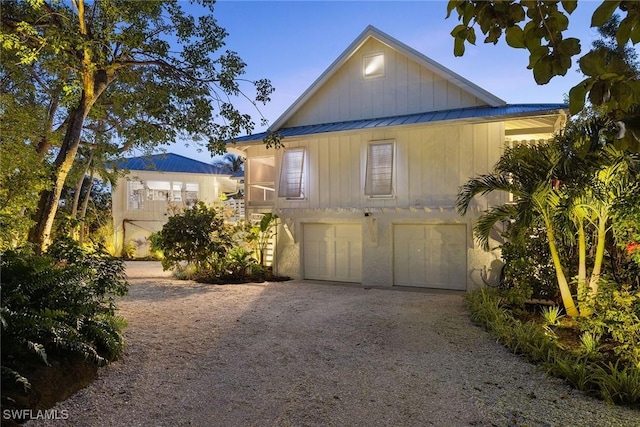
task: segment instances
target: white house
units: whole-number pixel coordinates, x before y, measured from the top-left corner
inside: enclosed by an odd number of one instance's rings
[[[126,176],[119,178],[112,195],[112,208],[114,235],[114,247],[116,254],[120,254],[124,245],[133,245],[137,257],[149,256],[149,236],[152,232],[159,231],[167,221],[170,210],[180,209],[199,200],[209,204],[219,201],[221,193],[234,193],[238,191],[238,180],[232,178],[231,174],[216,166],[171,153],[123,159],[119,164],[119,168],[129,171]]]
[[[458,188],[471,177],[491,171],[505,144],[550,138],[564,123],[566,104],[511,105],[370,25],[273,125],[271,130],[281,132],[286,149],[266,149],[259,134],[239,138],[228,150],[246,157],[245,179],[246,215],[275,211],[282,220],[277,234],[275,268],[277,273],[305,279],[357,282],[375,286],[409,286],[464,290],[482,283],[481,276],[500,256],[496,252],[486,253],[475,244],[472,232],[473,222],[486,207],[499,201],[495,195],[478,199],[471,215],[460,217],[454,208]]]

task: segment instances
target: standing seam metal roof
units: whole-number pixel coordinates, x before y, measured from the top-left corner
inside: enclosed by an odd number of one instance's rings
[[[143,170],[167,172],[188,173],[206,174],[229,175],[228,172],[219,167],[192,159],[173,153],[167,153],[165,154],[159,154],[122,159],[118,164],[119,168],[130,170]]]
[[[378,118],[309,125],[278,129],[277,132],[284,137],[289,137],[324,133],[331,132],[403,125],[476,118],[505,117],[503,118],[532,114],[546,114],[569,108],[567,104],[512,104],[494,107],[490,106],[470,107],[455,109],[410,114]],[[232,141],[236,143],[262,140],[270,132],[261,133],[239,137]]]

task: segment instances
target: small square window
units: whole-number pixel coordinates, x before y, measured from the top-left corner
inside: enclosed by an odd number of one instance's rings
[[[364,63],[363,74],[365,78],[373,78],[380,77],[384,76],[385,72],[385,65],[384,54],[380,53],[378,54],[368,55],[364,57]]]

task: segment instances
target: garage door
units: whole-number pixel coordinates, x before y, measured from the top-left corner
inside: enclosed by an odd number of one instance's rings
[[[308,279],[354,282],[360,282],[362,275],[362,241],[360,224],[303,224],[303,256],[304,277]]]
[[[405,224],[393,226],[394,235],[394,285],[465,290],[466,286],[467,269],[466,256],[466,226],[458,224]]]

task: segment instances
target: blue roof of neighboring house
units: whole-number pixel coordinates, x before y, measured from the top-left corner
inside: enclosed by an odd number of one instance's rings
[[[118,164],[119,168],[130,170],[143,170],[169,172],[229,175],[229,173],[221,168],[213,165],[202,162],[173,153],[167,153],[163,154],[159,154],[122,159]]]
[[[288,137],[340,131],[354,130],[370,128],[394,126],[463,119],[499,117],[513,117],[538,113],[547,113],[569,108],[567,104],[506,104],[508,105],[494,107],[488,106],[471,107],[394,116],[371,119],[354,120],[339,122],[283,128],[277,130],[284,138]],[[236,138],[232,142],[244,142],[262,140],[269,132],[265,132]]]

